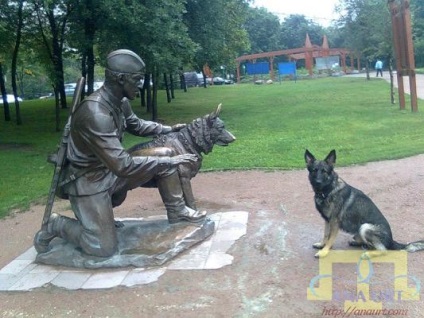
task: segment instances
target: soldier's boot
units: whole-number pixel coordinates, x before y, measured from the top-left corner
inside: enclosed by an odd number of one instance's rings
[[[199,224],[204,222],[206,215],[206,211],[197,211],[190,208],[185,205],[183,194],[179,177],[178,172],[176,172],[168,176],[158,179],[157,182],[160,195],[167,211],[168,220],[170,224],[173,224],[181,222],[187,222]]]
[[[70,218],[53,213],[50,217],[47,226],[47,230],[41,230],[37,232],[34,238],[34,247],[38,253],[43,253],[48,252],[51,248],[50,243],[54,238],[59,237],[63,238],[69,241],[74,243],[78,242],[78,238],[81,233],[81,228],[78,221]]]

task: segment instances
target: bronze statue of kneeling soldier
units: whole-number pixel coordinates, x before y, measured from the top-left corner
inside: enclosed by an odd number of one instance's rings
[[[145,65],[142,59],[132,51],[122,49],[110,53],[107,58],[104,85],[77,105],[71,116],[66,154],[66,163],[61,172],[59,191],[69,199],[76,219],[54,214],[48,215],[41,230],[35,234],[34,245],[38,253],[44,253],[50,250],[50,243],[54,238],[59,237],[80,248],[85,254],[101,257],[109,257],[117,253],[118,243],[113,208],[124,202],[127,192],[150,182],[155,182],[165,206],[169,223],[173,224],[183,222],[202,224],[206,217],[206,212],[192,209],[186,206],[177,169],[180,164],[196,162],[197,158],[194,154],[184,154],[171,157],[165,156],[131,156],[123,147],[121,143],[124,130],[140,137],[168,133],[182,129],[185,124],[178,124],[171,127],[154,122],[140,119],[135,115],[126,99],[132,100],[136,97],[138,86],[143,77]]]

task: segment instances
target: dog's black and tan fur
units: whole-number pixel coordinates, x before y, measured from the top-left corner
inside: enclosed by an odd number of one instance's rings
[[[133,156],[172,156],[190,153],[197,155],[198,160],[190,164],[179,165],[178,169],[185,201],[187,206],[196,210],[196,206],[191,184],[191,179],[197,174],[201,167],[202,163],[202,155],[210,153],[215,145],[226,146],[237,139],[225,128],[224,122],[219,117],[221,109],[221,103],[214,112],[205,116],[196,119],[179,131],[161,135],[151,141],[138,144],[127,150]]]
[[[353,234],[353,241],[349,243],[352,246],[364,246],[373,251],[368,251],[363,254],[363,258],[369,258],[380,255],[385,254],[387,250],[404,250],[413,252],[424,249],[424,241],[419,241],[407,244],[399,243],[393,240],[390,225],[384,216],[370,198],[361,191],[349,185],[340,178],[334,170],[334,165],[336,161],[336,153],[333,149],[323,161],[317,160],[307,149],[304,156],[309,174],[309,180],[315,194],[315,204],[317,209],[325,221],[325,231],[323,241],[313,245],[314,248],[321,249],[314,257],[325,257],[331,248],[340,229],[348,233]]]

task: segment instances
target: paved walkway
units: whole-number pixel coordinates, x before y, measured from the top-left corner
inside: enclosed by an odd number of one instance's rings
[[[417,73],[416,78],[417,97],[424,100],[424,74],[418,74]],[[403,77],[404,87],[405,93],[411,94],[410,93],[410,86],[409,79],[408,75]],[[390,78],[389,73],[390,72],[387,71],[383,72],[383,77],[386,81],[390,82]],[[361,73],[357,74],[353,74],[347,75],[345,76],[356,77],[364,77],[367,75],[364,73]],[[394,72],[394,85],[397,89],[398,86],[397,83],[397,79],[396,72]],[[375,78],[375,73],[373,70],[370,74],[370,76]]]

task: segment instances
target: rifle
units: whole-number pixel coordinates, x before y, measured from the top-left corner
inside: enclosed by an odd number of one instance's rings
[[[59,185],[60,175],[65,163],[66,159],[66,155],[68,143],[68,139],[70,132],[70,127],[72,116],[80,102],[81,94],[85,84],[85,78],[81,77],[78,81],[73,95],[72,103],[67,123],[66,123],[60,144],[58,147],[58,149],[55,161],[55,168],[48,197],[47,203],[45,209],[41,227],[41,231],[42,230],[46,231],[48,222],[51,215],[52,210],[58,186]]]

